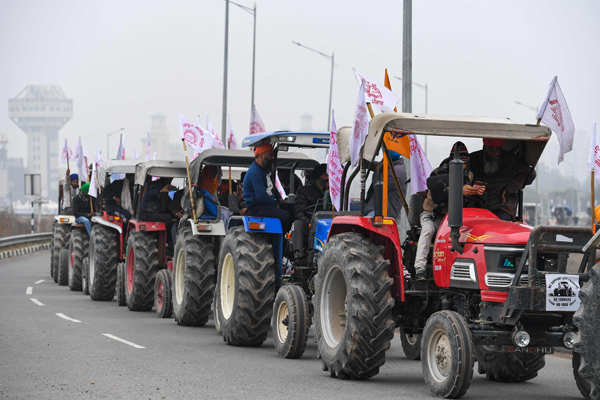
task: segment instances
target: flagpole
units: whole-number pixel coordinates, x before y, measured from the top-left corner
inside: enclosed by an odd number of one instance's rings
[[[223,68],[224,66],[223,85],[222,124],[222,134],[221,134],[223,142],[227,141],[226,140],[226,127],[227,105],[227,95],[228,73],[228,53],[229,31],[229,0],[225,0],[225,26],[224,49],[224,61]]]
[[[184,150],[185,156],[186,171],[188,183],[188,188],[190,196],[190,200],[193,222],[194,223],[196,223],[196,214],[194,198],[192,187],[192,185],[189,164],[189,159],[187,153],[187,147],[185,142],[185,138],[182,138],[182,142]]]
[[[591,184],[590,182],[591,188],[591,212],[592,228],[594,235],[596,232],[596,221],[597,223],[595,216],[595,173],[594,169],[592,169],[591,174]]]

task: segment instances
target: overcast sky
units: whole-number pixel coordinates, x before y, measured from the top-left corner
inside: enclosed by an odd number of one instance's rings
[[[25,136],[7,117],[7,101],[29,83],[58,84],[74,102],[74,117],[60,133],[72,142],[81,134],[88,150],[105,149],[105,133],[125,126],[129,148],[136,146],[142,155],[140,139],[149,128],[152,112],[166,113],[173,142],[178,138],[177,116],[180,111],[189,117],[208,114],[216,128],[220,130],[223,68],[224,0],[164,1],[1,0],[0,5],[0,93],[0,132],[8,136],[11,156],[26,156]],[[513,103],[517,100],[536,106],[543,100],[552,77],[557,74],[577,127],[575,150],[566,156],[566,170],[584,169],[593,121],[600,121],[600,2],[595,0],[531,1],[417,1],[413,1],[413,80],[429,84],[429,112],[437,114],[507,117],[517,121],[534,122],[534,112]],[[402,1],[258,0],[256,105],[268,130],[300,128],[300,114],[313,114],[313,129],[326,128],[329,84],[329,60],[291,44],[293,39],[336,56],[333,104],[338,127],[351,124],[358,88],[352,72],[352,66],[371,79],[382,80],[385,66],[395,75],[402,76]],[[252,21],[249,14],[231,5],[230,14],[229,107],[233,126],[240,140],[247,133],[250,108]],[[434,165],[449,151],[446,140],[430,144],[430,158]],[[424,92],[414,88],[413,112],[424,111]],[[556,145],[543,156],[548,164],[556,165]],[[394,92],[401,94],[400,81],[392,81]],[[116,152],[116,139],[110,152]]]

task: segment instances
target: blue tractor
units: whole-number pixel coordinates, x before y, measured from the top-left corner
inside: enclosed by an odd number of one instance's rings
[[[216,309],[223,337],[228,344],[242,346],[261,346],[271,328],[276,351],[283,358],[300,358],[305,349],[313,312],[310,300],[314,292],[313,279],[317,270],[317,260],[326,241],[332,218],[332,211],[319,211],[314,214],[303,241],[306,248],[299,252],[292,245],[292,233],[284,232],[280,220],[276,218],[247,216],[232,218],[229,230],[223,241],[219,256],[216,302]],[[255,134],[245,138],[242,145],[248,148],[267,142],[273,146],[275,156],[272,177],[280,167],[283,156],[290,148],[301,149],[329,148],[329,132],[295,132],[281,131],[272,133]],[[287,198],[280,200],[281,207],[286,208],[293,216],[296,190],[298,178],[294,171],[300,169],[308,170],[318,166],[317,160],[289,167],[289,178],[281,181],[289,181]]]

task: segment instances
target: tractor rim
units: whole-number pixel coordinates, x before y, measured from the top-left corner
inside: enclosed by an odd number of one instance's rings
[[[277,312],[277,333],[278,339],[280,343],[285,343],[287,339],[288,335],[289,315],[289,311],[287,303],[283,300],[279,305]]]
[[[405,336],[406,341],[409,345],[414,346],[417,342],[419,338],[419,336],[418,334],[414,334],[406,333]]]
[[[133,278],[134,270],[134,263],[135,259],[134,250],[132,246],[129,250],[127,257],[127,271],[126,275],[127,287],[128,293],[132,293],[133,289],[134,277]]]
[[[438,328],[433,333],[428,343],[427,354],[428,352],[428,367],[433,379],[439,383],[445,382],[449,378],[452,362],[452,352],[449,338],[446,332],[442,329]]]
[[[332,348],[338,347],[344,335],[346,324],[347,311],[346,308],[346,296],[347,290],[344,276],[342,268],[337,265],[333,265],[327,272],[324,280],[320,304],[320,316],[323,336],[327,344]]]
[[[185,251],[184,249],[180,249],[177,255],[176,265],[175,282],[176,289],[175,291],[177,304],[181,304],[183,301],[183,296],[185,284],[185,276],[186,262]]]
[[[222,269],[220,287],[220,293],[219,295],[224,319],[229,319],[233,311],[235,292],[235,272],[233,256],[229,252],[224,257]]]

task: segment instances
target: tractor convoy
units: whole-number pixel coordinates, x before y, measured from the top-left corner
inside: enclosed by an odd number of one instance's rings
[[[255,134],[245,138],[242,145],[252,150],[205,150],[190,163],[179,161],[110,161],[97,170],[98,198],[88,197],[90,211],[87,220],[76,209],[84,190],[67,178],[59,182],[59,206],[53,227],[50,272],[55,281],[98,301],[113,301],[134,311],[153,311],[161,318],[173,318],[178,325],[203,326],[211,319],[225,343],[236,346],[261,346],[270,334],[278,357],[301,358],[308,343],[314,339],[323,369],[335,378],[363,380],[375,376],[384,363],[394,335],[398,331],[407,358],[421,362],[424,381],[434,396],[459,399],[470,388],[475,368],[488,379],[501,382],[522,382],[535,378],[555,349],[572,352],[574,381],[585,399],[600,400],[600,264],[594,266],[600,235],[587,228],[558,226],[530,226],[525,223],[522,189],[535,178],[535,167],[552,133],[545,126],[516,124],[506,120],[442,118],[385,112],[373,118],[360,153],[360,162],[350,162],[351,128],[339,128],[337,135],[342,173],[339,211],[330,202],[325,168],[308,155],[329,149],[330,132],[279,132]],[[458,145],[427,182],[428,191],[406,195],[404,177],[398,177],[391,166],[396,142],[414,134],[437,137],[482,139],[501,148],[505,163],[496,173],[480,173],[472,164],[486,153],[459,154]],[[422,246],[427,198],[443,209],[434,226],[433,239]],[[399,197],[408,216],[409,231],[400,228],[400,216],[388,214],[392,191]],[[494,192],[515,206],[509,218],[489,205]],[[360,207],[350,207],[350,194],[360,193]],[[309,205],[303,200],[309,192],[313,195]]]

